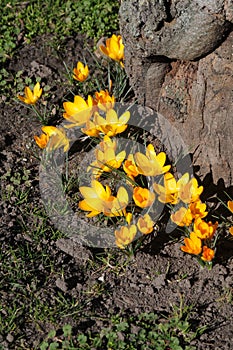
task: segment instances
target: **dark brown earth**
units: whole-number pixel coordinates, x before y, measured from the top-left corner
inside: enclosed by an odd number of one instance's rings
[[[136,315],[142,312],[152,312],[169,315],[175,306],[179,307],[180,303],[192,307],[190,317],[193,328],[207,326],[206,331],[191,343],[196,349],[232,349],[233,327],[232,321],[233,317],[233,241],[223,237],[218,241],[216,258],[212,270],[201,268],[193,257],[183,253],[180,249],[181,242],[177,236],[172,239],[160,231],[156,237],[152,237],[128,264],[123,263],[127,259],[115,250],[99,250],[81,247],[68,239],[61,239],[56,242],[49,237],[45,237],[40,241],[32,241],[30,230],[23,228],[22,223],[26,218],[30,229],[34,225],[25,209],[13,198],[1,199],[1,204],[0,242],[1,246],[0,264],[6,263],[7,259],[14,267],[14,261],[11,251],[19,246],[26,249],[28,246],[36,252],[45,249],[49,252],[51,261],[55,262],[55,271],[51,274],[46,264],[37,266],[36,259],[32,264],[37,272],[38,287],[37,292],[41,299],[48,299],[51,305],[59,292],[67,299],[72,298],[80,304],[86,317],[78,320],[71,316],[62,318],[57,315],[57,325],[48,324],[44,321],[36,322],[24,313],[19,319],[18,328],[9,334],[5,333],[0,335],[0,343],[4,349],[35,349],[44,338],[50,329],[69,323],[82,332],[89,330],[99,332],[103,327],[108,325],[110,316],[118,313],[122,315]],[[84,42],[82,37],[68,39],[65,45],[56,50],[48,44],[49,38],[40,38],[28,45],[23,46],[6,66],[13,76],[22,69],[22,77],[42,77],[42,85],[50,85],[47,101],[53,111],[50,122],[56,125],[61,121],[62,102],[69,96],[69,87],[63,62],[70,67],[85,57],[88,63],[91,58],[88,52],[83,50]],[[39,162],[34,155],[39,153],[32,136],[40,133],[40,124],[29,117],[30,112],[23,106],[19,104],[14,95],[11,100],[2,95],[0,107],[0,175],[4,176],[9,171],[13,174],[22,173],[24,168],[29,170],[30,193],[29,202],[31,208],[43,208],[40,196],[38,176],[39,172]],[[26,297],[15,301],[16,288],[10,284],[1,283],[2,316],[4,317],[4,305],[15,305],[19,310],[23,303],[27,303]],[[109,264],[101,264],[97,259],[98,255],[110,259]],[[211,184],[211,176],[204,179],[210,188],[215,191],[220,189]],[[30,282],[26,278],[17,282],[25,289]],[[5,189],[10,178],[2,178],[2,185]],[[97,286],[101,293],[94,293],[94,286]],[[3,282],[7,276],[1,276]],[[26,185],[22,183],[21,190]],[[63,269],[63,276],[59,273]]]

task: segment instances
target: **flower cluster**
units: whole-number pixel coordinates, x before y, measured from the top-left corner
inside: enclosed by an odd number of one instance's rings
[[[212,261],[215,253],[212,246],[212,240],[218,226],[218,221],[214,225],[211,221],[205,222],[203,219],[209,214],[206,210],[206,204],[201,202],[200,197],[203,190],[203,186],[198,186],[198,182],[195,178],[189,179],[189,174],[185,174],[176,182],[172,174],[167,173],[164,177],[165,186],[155,185],[155,190],[159,195],[160,201],[168,202],[178,205],[180,208],[171,214],[171,220],[177,225],[185,229],[186,236],[189,235],[184,240],[185,245],[181,247],[181,250],[187,253],[200,256],[202,260],[208,262]]]
[[[184,233],[184,245],[180,246],[183,252],[196,256],[199,261],[210,266],[215,254],[216,233],[218,226],[218,222],[213,223],[207,219],[209,215],[206,204],[201,201],[200,197],[203,191],[203,187],[199,185],[197,179],[188,173],[183,174],[180,178],[176,178],[172,167],[168,162],[166,152],[157,152],[152,143],[147,143],[144,149],[139,148],[133,151],[119,142],[119,135],[127,130],[131,114],[130,110],[117,110],[116,98],[112,92],[112,81],[108,78],[108,89],[82,94],[74,96],[73,101],[67,101],[63,103],[64,112],[63,116],[64,120],[63,127],[59,127],[44,125],[40,136],[34,136],[35,141],[40,148],[50,152],[62,147],[64,152],[68,152],[70,146],[69,129],[78,127],[87,139],[92,138],[98,143],[93,153],[94,157],[90,162],[86,170],[91,179],[89,186],[80,186],[79,191],[83,198],[78,204],[78,208],[84,212],[88,218],[98,217],[113,225],[116,245],[121,249],[125,251],[132,248],[135,239],[135,247],[157,228],[161,213],[155,216],[154,208],[162,205],[168,211],[172,222]],[[121,36],[114,35],[106,40],[106,44],[99,47],[104,56],[116,62],[121,72],[124,65],[124,47]],[[35,105],[43,93],[39,81],[32,90],[25,86],[24,96],[19,95],[18,98],[23,102],[30,105],[37,114],[39,113]],[[78,61],[76,66],[73,70],[73,79],[79,82],[79,87],[85,85],[90,76],[89,66]],[[228,201],[227,206],[231,214],[233,213],[233,201]],[[229,232],[233,236],[233,221],[229,220]]]

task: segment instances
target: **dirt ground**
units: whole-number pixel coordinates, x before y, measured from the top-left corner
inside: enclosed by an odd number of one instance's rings
[[[198,349],[232,349],[233,327],[232,321],[233,317],[233,240],[220,240],[217,247],[217,254],[212,270],[202,269],[193,258],[180,250],[181,242],[162,236],[158,233],[157,237],[151,238],[152,242],[139,251],[129,264],[119,269],[118,273],[110,266],[117,263],[113,261],[103,269],[92,269],[91,265],[87,265],[89,260],[95,260],[96,254],[101,252],[93,249],[78,246],[74,242],[64,239],[55,242],[48,239],[40,243],[38,247],[49,245],[51,260],[56,261],[57,268],[61,266],[64,272],[63,277],[50,277],[42,265],[38,273],[41,298],[55,298],[59,291],[67,298],[73,298],[85,304],[84,310],[86,315],[99,315],[98,319],[90,318],[83,319],[75,326],[84,331],[98,331],[108,324],[109,315],[119,314],[124,315],[136,315],[142,312],[156,312],[168,315],[172,312],[173,306],[182,303],[187,306],[192,306],[191,319],[194,328],[207,326],[206,331],[191,344]],[[42,77],[42,83],[50,86],[48,104],[54,105],[52,123],[60,123],[62,103],[69,93],[64,63],[70,67],[83,58],[90,59],[90,55],[83,48],[84,42],[82,37],[68,39],[65,45],[57,50],[48,44],[47,39],[41,38],[21,48],[6,67],[14,75],[19,71],[23,71],[22,77]],[[39,162],[34,156],[38,151],[32,136],[40,133],[40,123],[28,118],[29,112],[27,108],[19,104],[14,95],[10,102],[4,94],[0,99],[0,173],[1,177],[9,171],[13,174],[28,168],[31,187],[30,206],[42,207],[38,182]],[[9,252],[18,245],[36,245],[19,224],[21,218],[25,218],[21,206],[12,200],[6,200],[1,198],[0,244],[3,257],[11,259]],[[37,323],[28,322],[28,316],[24,315],[18,331],[27,348],[36,348],[52,326],[42,321],[39,332]],[[1,301],[6,304],[14,303],[14,289],[2,284]],[[13,346],[9,337],[0,336],[0,342],[4,349],[18,349],[16,340]],[[94,285],[98,285],[102,292],[89,294],[85,293]],[[63,322],[74,324],[72,317],[68,317]],[[121,263],[125,259],[119,253],[115,253]],[[6,179],[1,183],[7,185]]]

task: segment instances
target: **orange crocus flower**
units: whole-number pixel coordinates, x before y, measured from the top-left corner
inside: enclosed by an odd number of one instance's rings
[[[95,92],[95,103],[98,107],[100,109],[106,112],[108,110],[113,109],[113,108],[115,104],[115,98],[114,96],[110,96],[109,92],[106,90],[102,90],[99,92]]]
[[[133,197],[135,204],[141,208],[145,208],[148,207],[152,205],[155,199],[155,194],[149,190],[145,188],[139,187],[135,187],[133,191]]]
[[[69,149],[69,140],[67,137],[63,128],[59,128],[52,126],[44,126],[41,128],[43,132],[44,133],[39,136],[41,137],[35,136],[34,137],[34,138],[37,144],[40,148],[44,148],[46,147],[49,152],[54,150],[63,146],[64,148],[64,152],[67,152]]]
[[[217,221],[214,225],[210,220],[208,223],[204,221],[200,218],[197,218],[194,222],[194,231],[200,239],[212,239],[218,226],[218,222]]]
[[[206,204],[202,203],[200,200],[195,202],[190,203],[189,208],[192,214],[193,219],[201,218],[205,218],[203,217],[207,216],[208,212],[204,211],[206,210]]]
[[[215,251],[211,249],[206,246],[203,246],[203,250],[201,258],[204,262],[205,261],[209,262],[213,260],[215,253]]]
[[[34,139],[38,146],[42,149],[44,149],[46,147],[49,140],[49,136],[48,135],[43,133],[44,134],[42,134],[39,136],[34,136]]]
[[[134,158],[132,154],[129,154],[127,159],[125,161],[123,165],[123,168],[126,174],[132,179],[140,174],[140,173],[135,163]]]
[[[185,246],[181,246],[181,250],[187,253],[195,255],[199,255],[201,253],[202,249],[202,243],[201,239],[197,236],[195,232],[191,232],[190,234],[190,238],[185,238],[184,240]]]
[[[80,82],[82,82],[86,80],[89,74],[89,69],[87,64],[85,67],[83,63],[79,61],[77,64],[77,67],[73,69],[73,74],[74,72],[73,77],[74,79]]]
[[[233,214],[233,201],[228,201],[227,206],[228,204],[228,208]]]

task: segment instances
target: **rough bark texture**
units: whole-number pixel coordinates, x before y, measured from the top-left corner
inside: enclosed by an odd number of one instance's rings
[[[232,0],[181,0],[174,0],[170,1],[162,0],[126,0],[121,3],[120,16],[121,30],[125,46],[125,67],[131,83],[140,104],[148,106],[161,113],[178,129],[184,141],[194,153],[194,161],[201,169],[200,176],[212,171],[214,182],[223,177],[226,185],[232,184],[233,173],[232,150],[233,114],[233,51],[233,4]]]

